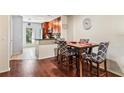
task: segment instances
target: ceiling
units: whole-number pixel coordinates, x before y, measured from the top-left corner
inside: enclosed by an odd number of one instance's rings
[[[61,15],[23,15],[23,21],[26,22],[32,22],[41,23],[50,21],[60,16]]]

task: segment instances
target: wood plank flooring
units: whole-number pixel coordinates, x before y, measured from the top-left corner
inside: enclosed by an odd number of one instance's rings
[[[14,60],[10,61],[10,66],[11,70],[8,72],[0,73],[0,77],[78,77],[79,75],[79,74],[76,70],[74,66],[74,68],[66,69],[68,68],[61,66],[63,65],[58,64],[55,58],[47,58],[49,59],[35,60]],[[119,76],[109,72],[108,75],[110,77],[117,77]],[[85,73],[87,73],[86,70]],[[86,74],[85,76],[87,76]]]

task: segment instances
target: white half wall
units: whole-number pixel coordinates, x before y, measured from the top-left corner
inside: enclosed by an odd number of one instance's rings
[[[9,55],[10,57],[9,52],[9,44],[10,46],[9,41],[10,37],[9,39],[10,27],[10,16],[0,16],[0,73],[3,72],[9,71],[10,70],[9,65]]]
[[[37,46],[36,51],[37,54],[35,55],[39,58],[37,59],[42,59],[46,58],[55,57],[56,56],[56,52],[57,44],[51,44],[47,45],[41,45]]]

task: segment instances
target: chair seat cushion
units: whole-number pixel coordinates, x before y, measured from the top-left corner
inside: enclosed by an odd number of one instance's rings
[[[85,60],[89,60],[93,62],[98,63],[99,62],[100,63],[104,61],[99,57],[98,57],[96,53],[92,53],[90,54],[85,54],[84,57]]]

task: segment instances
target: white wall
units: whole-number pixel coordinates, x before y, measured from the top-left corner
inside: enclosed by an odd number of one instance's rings
[[[121,41],[123,41],[124,37],[123,39],[124,35],[124,25],[123,27],[124,21],[124,16],[73,16],[73,20],[74,20],[73,22],[74,40],[79,40],[81,38],[90,38],[90,40],[98,42],[103,41],[111,41],[111,45],[115,46],[115,45],[119,46],[120,45],[116,42]],[[83,25],[83,19],[86,18],[86,17],[91,18],[92,24],[92,28],[89,30],[84,30]],[[68,24],[70,24],[69,22]],[[70,33],[70,30],[69,31]]]
[[[23,27],[22,20],[23,22],[22,16],[11,16],[12,20],[11,18],[12,23],[11,21],[12,25],[11,23],[12,29],[11,28],[12,32],[12,44],[13,42],[12,49],[12,55],[21,54],[23,50],[22,51],[23,47]]]
[[[68,29],[67,32],[67,40],[70,41],[74,40],[74,17],[76,16],[69,15],[67,19],[67,24],[68,22],[67,29]]]
[[[61,38],[65,38],[66,41],[67,39],[67,16],[61,16],[62,27],[61,30]]]
[[[0,16],[0,72],[10,71],[8,70],[10,70],[9,65],[9,38],[10,40],[9,35],[8,33],[10,33],[10,17],[8,16]]]
[[[68,16],[68,25],[70,24],[72,25],[68,26],[68,33],[72,32],[73,34],[73,40],[79,41],[79,39],[84,38],[89,38],[91,42],[92,41],[97,42],[106,41],[110,41],[110,44],[108,54],[108,59],[114,60],[113,61],[113,63],[110,63],[111,66],[114,62],[115,61],[115,64],[113,68],[108,68],[111,70],[113,70],[118,67],[119,64],[119,68],[117,69],[116,70],[117,73],[121,73],[122,72],[124,73],[124,59],[119,60],[118,59],[117,61],[118,57],[114,55],[120,55],[120,50],[123,57],[124,58],[124,53],[122,54],[122,51],[124,51],[124,41],[123,43],[124,39],[124,16],[83,16],[77,15],[79,16]],[[84,30],[83,25],[83,19],[85,18],[90,18],[92,23],[92,28],[89,30]],[[68,34],[67,36],[68,38],[72,38],[71,34]],[[122,71],[118,71],[121,69]],[[121,60],[121,64],[120,63]],[[115,53],[117,54],[114,54]]]

